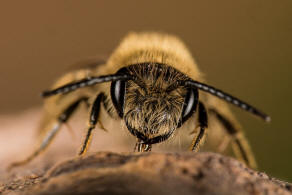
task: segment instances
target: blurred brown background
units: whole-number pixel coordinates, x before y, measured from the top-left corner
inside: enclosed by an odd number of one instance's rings
[[[250,115],[235,108],[234,111],[247,131],[247,135],[255,152],[261,170],[273,176],[292,181],[292,135],[290,114],[292,107],[291,77],[292,65],[292,0],[286,0],[277,1],[271,0],[244,0],[170,1],[111,1],[107,0],[85,1],[0,1],[0,87],[1,91],[0,102],[0,115],[13,115],[41,104],[40,92],[49,87],[53,80],[66,71],[71,64],[88,57],[98,55],[108,55],[116,47],[120,40],[127,32],[149,30],[162,31],[178,35],[184,40],[194,55],[201,69],[206,75],[208,82],[247,101],[268,113],[272,116],[272,122],[267,124]],[[6,130],[0,126],[0,132]]]

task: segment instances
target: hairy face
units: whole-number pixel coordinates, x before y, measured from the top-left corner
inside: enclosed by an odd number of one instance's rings
[[[150,64],[145,64],[137,66],[129,67],[128,70],[130,74],[135,75],[136,79],[127,82],[126,89],[124,107],[124,119],[128,127],[129,128],[134,129],[149,139],[166,134],[172,133],[176,129],[181,118],[181,115],[184,103],[184,98],[186,93],[186,89],[182,87],[177,87],[177,81],[186,79],[186,76],[170,67]]]

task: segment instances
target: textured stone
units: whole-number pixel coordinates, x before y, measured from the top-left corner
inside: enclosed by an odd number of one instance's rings
[[[140,194],[165,194],[169,195],[176,194],[283,194],[292,194],[291,188],[291,184],[287,183],[271,178],[265,174],[248,168],[243,164],[234,159],[217,154],[211,153],[145,153],[141,154],[125,153],[121,154],[106,152],[100,152],[93,155],[73,159],[56,165],[45,174],[39,175],[33,174],[8,183],[0,188],[3,194],[13,193],[14,194],[36,194],[40,195],[67,194]]]

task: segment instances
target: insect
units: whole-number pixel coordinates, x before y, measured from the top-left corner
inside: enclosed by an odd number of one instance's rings
[[[212,132],[220,128],[227,136],[232,145],[236,155],[252,168],[256,166],[255,159],[238,123],[231,113],[225,101],[270,122],[270,117],[252,106],[222,91],[204,83],[202,75],[189,51],[179,38],[171,35],[159,33],[145,32],[147,33],[132,33],[128,34],[104,64],[93,65],[65,75],[57,81],[51,90],[44,91],[42,95],[46,99],[45,107],[48,111],[43,117],[42,129],[43,139],[39,147],[25,160],[11,164],[11,167],[19,166],[28,163],[45,150],[55,137],[62,125],[67,122],[82,102],[87,103],[90,116],[86,135],[78,155],[84,155],[88,149],[93,131],[98,123],[102,128],[104,121],[100,121],[100,111],[103,106],[109,116],[124,123],[129,133],[136,138],[135,150],[139,152],[151,151],[152,146],[172,139],[177,136],[177,132],[188,132],[187,136],[191,138],[189,149],[196,152],[204,139],[207,131]],[[223,150],[227,147],[222,143],[217,147]]]

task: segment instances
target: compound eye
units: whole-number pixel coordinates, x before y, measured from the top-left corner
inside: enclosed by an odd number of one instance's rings
[[[184,102],[184,104],[182,112],[182,117],[181,124],[183,124],[196,110],[196,109],[198,102],[198,91],[197,89],[189,88],[188,89]]]
[[[111,97],[113,104],[117,111],[119,116],[122,118],[123,116],[124,104],[125,88],[126,82],[122,80],[118,80],[111,83]]]

